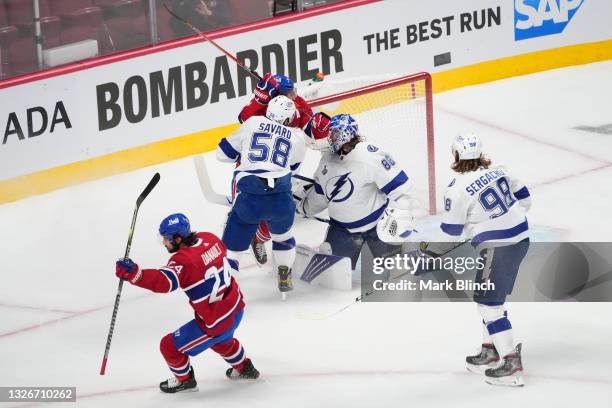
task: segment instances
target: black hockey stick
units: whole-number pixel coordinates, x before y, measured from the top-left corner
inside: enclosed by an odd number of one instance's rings
[[[209,42],[218,49],[235,62],[252,76],[260,81],[262,78],[257,72],[247,67],[233,55],[219,45],[191,23],[191,22],[179,16],[175,13],[164,3],[163,4],[164,8],[175,18],[183,23],[204,39]]]
[[[160,179],[160,174],[156,173],[142,192],[137,199],[129,232],[124,259],[128,259],[129,255],[138,211],[141,204],[158,183]],[[109,352],[116,319],[121,295],[124,280],[120,278],[117,292],[109,329],[102,365],[100,371],[100,375],[105,375],[107,360]]]

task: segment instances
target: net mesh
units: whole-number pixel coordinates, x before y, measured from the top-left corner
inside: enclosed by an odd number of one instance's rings
[[[366,143],[375,145],[392,155],[396,162],[408,174],[414,196],[420,203],[421,212],[417,216],[435,212],[435,181],[433,157],[433,134],[431,112],[431,84],[428,73],[392,79],[365,86],[356,86],[346,91],[334,93],[334,84],[327,84],[327,89],[319,87],[314,94],[318,98],[309,100],[315,110],[324,112],[331,116],[342,113],[350,113],[358,122],[360,131],[366,138]],[[343,87],[350,87],[350,83],[342,83]],[[359,80],[352,83],[358,84]]]

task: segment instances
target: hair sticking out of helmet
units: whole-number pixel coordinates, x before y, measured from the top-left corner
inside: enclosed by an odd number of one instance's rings
[[[328,141],[329,147],[332,153],[338,153],[344,144],[351,142],[353,139],[358,138],[359,141],[363,141],[363,137],[359,133],[358,125],[355,119],[350,114],[340,114],[332,117],[329,129]]]
[[[163,220],[160,225],[159,230],[160,235],[165,238],[172,242],[175,236],[179,236],[183,238],[186,238],[190,236],[192,232],[191,231],[190,223],[188,219],[184,214],[180,213],[176,213],[170,215]]]
[[[468,160],[477,159],[481,157],[482,151],[482,144],[479,138],[476,134],[472,133],[458,134],[451,147],[451,151],[454,157],[456,152],[459,156],[459,160]]]
[[[266,117],[271,120],[281,124],[286,125],[291,122],[294,117],[296,112],[296,108],[294,102],[286,96],[280,95],[271,100],[268,105],[266,112]]]
[[[491,160],[485,157],[482,153],[482,143],[476,134],[470,133],[465,134],[459,134],[455,139],[451,147],[451,151],[455,160],[451,166],[451,168],[455,171],[462,174],[468,172],[475,171],[481,168],[488,168],[491,164]]]

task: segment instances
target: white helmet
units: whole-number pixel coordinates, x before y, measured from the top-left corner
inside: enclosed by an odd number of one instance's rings
[[[452,143],[451,150],[453,157],[457,152],[460,160],[465,160],[476,159],[480,158],[482,151],[482,144],[479,138],[476,134],[472,133],[468,133],[464,134],[459,134]]]
[[[286,96],[280,95],[272,99],[269,103],[266,112],[266,117],[269,119],[281,124],[285,125],[287,120],[291,121],[296,113],[296,108],[294,102]]]

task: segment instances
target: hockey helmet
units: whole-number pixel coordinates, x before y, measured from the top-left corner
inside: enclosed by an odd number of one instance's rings
[[[294,102],[286,96],[280,95],[272,99],[269,103],[266,112],[266,117],[269,119],[281,124],[286,124],[286,120],[291,121],[294,117],[296,113],[296,108]]]
[[[272,76],[275,79],[279,86],[278,90],[280,94],[284,95],[288,95],[289,94],[295,90],[294,82],[288,77],[284,75],[278,74]]]
[[[332,153],[337,153],[341,148],[345,144],[357,137],[361,142],[362,138],[359,134],[359,130],[357,122],[350,114],[340,114],[332,117],[329,128],[328,143]]]
[[[175,236],[179,236],[185,238],[192,234],[191,230],[190,223],[188,219],[184,214],[180,213],[176,213],[170,215],[164,219],[161,223],[159,228],[159,232],[162,237],[167,239],[172,242]]]
[[[481,156],[482,150],[482,144],[479,138],[476,134],[472,133],[458,134],[452,144],[451,151],[454,157],[456,152],[461,160],[466,160],[477,159]]]

